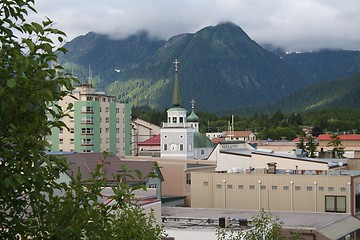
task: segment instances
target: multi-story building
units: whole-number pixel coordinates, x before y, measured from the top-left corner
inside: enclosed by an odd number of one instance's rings
[[[63,98],[58,104],[65,110],[69,104],[73,104],[73,108],[69,111],[69,117],[64,117],[63,121],[68,128],[53,128],[51,136],[48,136],[47,139],[51,146],[49,151],[58,152],[100,152],[105,151],[112,152],[120,156],[131,155],[131,107],[129,104],[117,102],[115,97],[107,95],[103,92],[96,92],[91,84],[81,84],[74,89],[71,93]]]

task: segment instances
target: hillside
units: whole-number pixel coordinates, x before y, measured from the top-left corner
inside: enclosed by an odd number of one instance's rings
[[[110,39],[106,36],[92,33],[81,36],[66,44],[69,53],[59,58],[65,67],[84,82],[92,75],[91,81],[98,90],[106,91],[110,94],[117,96],[120,101],[129,102],[136,106],[147,105],[160,109],[171,106],[174,77],[174,69],[173,62],[176,58],[180,60],[179,76],[183,107],[189,108],[191,99],[195,99],[197,110],[220,113],[239,112],[246,114],[257,112],[270,112],[279,107],[291,110],[294,105],[290,100],[280,100],[304,88],[304,94],[312,90],[307,88],[315,83],[325,83],[326,80],[346,77],[360,71],[360,51],[329,50],[307,53],[287,54],[280,49],[269,46],[262,47],[254,41],[238,26],[232,23],[222,23],[217,25],[204,28],[195,33],[186,33],[175,36],[166,41],[150,38],[145,31],[121,40]],[[325,94],[320,91],[315,97],[323,96],[328,99],[327,94],[338,94],[331,87]],[[327,104],[317,104],[323,108]],[[280,101],[281,105],[275,102]]]

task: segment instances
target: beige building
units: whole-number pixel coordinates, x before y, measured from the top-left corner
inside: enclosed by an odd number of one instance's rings
[[[330,171],[323,175],[277,174],[250,174],[228,173],[205,173],[199,172],[191,174],[191,207],[198,208],[220,208],[233,209],[256,210],[263,209],[273,211],[308,212],[328,212],[349,213],[356,216],[360,211],[360,171],[345,175]]]
[[[208,160],[217,162],[216,171],[223,171],[227,172],[235,170],[236,171],[245,172],[251,169],[264,172],[269,168],[269,164],[276,163],[276,168],[292,171],[326,171],[333,168],[339,167],[339,164],[344,166],[347,165],[347,159],[341,159],[309,158],[298,155],[294,152],[290,153],[277,153],[269,149],[256,149],[254,148],[244,141],[233,141],[229,142],[224,142],[218,143],[211,155],[209,156]]]
[[[200,160],[168,159],[149,157],[126,157],[125,160],[140,161],[156,161],[160,168],[164,180],[162,183],[162,192],[163,198],[183,197],[184,200],[182,204],[189,206],[191,199],[191,186],[192,182],[191,175],[192,172],[215,172],[215,162]]]
[[[131,134],[132,134],[131,138],[132,148],[132,152],[134,156],[138,156],[140,151],[141,151],[141,147],[138,146],[138,144],[150,139],[154,137],[155,136],[160,134],[160,127],[144,120],[137,118],[137,119],[131,121]],[[156,149],[156,150],[160,150],[160,146]]]

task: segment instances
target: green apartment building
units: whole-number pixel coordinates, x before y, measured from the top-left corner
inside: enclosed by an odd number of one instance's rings
[[[71,93],[58,103],[64,110],[72,102],[73,108],[70,112],[68,117],[64,118],[63,122],[67,125],[69,129],[63,128],[64,129],[53,128],[51,136],[48,136],[47,139],[51,146],[48,150],[54,152],[99,152],[106,151],[114,153],[119,156],[126,156],[131,155],[131,108],[130,104],[117,102],[115,97],[107,95],[103,92],[95,92],[91,84],[81,84],[74,89]]]

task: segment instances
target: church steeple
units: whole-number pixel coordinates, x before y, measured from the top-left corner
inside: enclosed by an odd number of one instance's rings
[[[173,100],[173,106],[176,107],[180,107],[181,103],[180,90],[179,86],[178,73],[178,64],[181,63],[177,60],[179,59],[175,59],[175,61],[173,62],[175,66],[175,81],[174,85]]]

